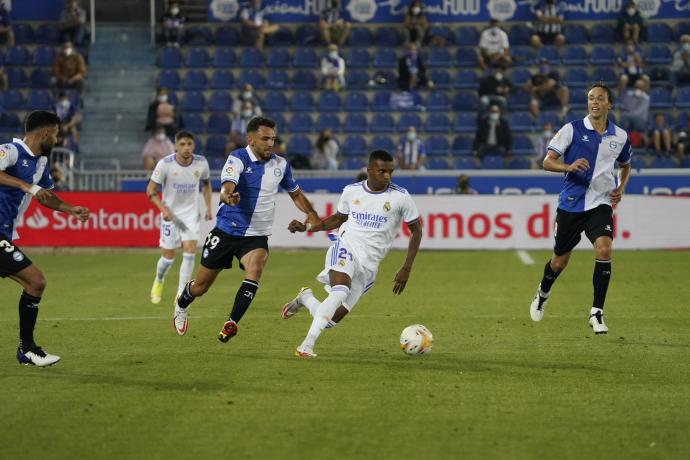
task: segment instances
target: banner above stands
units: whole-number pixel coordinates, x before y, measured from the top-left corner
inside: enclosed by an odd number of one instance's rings
[[[425,0],[425,8],[428,20],[432,23],[486,22],[491,18],[496,18],[502,21],[530,21],[535,19],[534,12],[543,1],[537,0]],[[409,0],[340,0],[344,18],[353,23],[402,23]],[[263,0],[265,17],[275,23],[300,23],[317,22],[321,11],[329,4],[331,0]],[[610,20],[619,18],[626,0],[567,0],[557,2],[567,20]],[[636,2],[641,13],[646,19],[670,19],[687,18],[690,14],[690,0],[644,0]],[[239,12],[245,3],[238,0],[209,0],[209,21],[223,22],[237,21]]]

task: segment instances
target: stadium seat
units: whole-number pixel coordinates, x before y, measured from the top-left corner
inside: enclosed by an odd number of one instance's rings
[[[444,91],[434,91],[430,92],[427,98],[425,106],[427,111],[448,111],[450,107],[450,97],[448,93]]]
[[[221,26],[216,29],[215,38],[215,42],[216,46],[234,46],[238,45],[239,41],[239,36],[237,31],[234,27],[228,26]]]
[[[316,55],[316,51],[311,48],[297,48],[295,51],[295,55],[293,58],[293,66],[300,69],[315,69],[319,68],[319,59]]]
[[[343,110],[347,112],[364,112],[368,110],[369,105],[368,100],[365,93],[357,91],[351,91],[346,94]]]
[[[280,26],[277,32],[274,33],[267,36],[266,40],[266,44],[271,47],[288,47],[293,46],[295,42],[295,38],[292,31],[288,27]]]
[[[570,24],[565,28],[564,35],[566,40],[566,44],[571,45],[583,45],[589,43],[589,35],[587,30],[585,26],[576,24]]]
[[[225,157],[217,154],[209,155],[206,157],[209,164],[209,168],[213,171],[222,170],[225,165],[226,159]]]
[[[39,46],[35,49],[32,62],[34,66],[41,67],[52,67],[55,56],[56,55],[55,48],[50,46]]]
[[[611,45],[617,41],[616,31],[613,25],[600,23],[592,26],[590,33],[590,42],[597,44],[607,44]]]
[[[35,43],[42,45],[46,45],[57,46],[60,41],[60,32],[57,24],[52,24],[48,23],[46,24],[42,24],[37,27],[35,34]]]
[[[586,66],[589,61],[589,57],[585,46],[571,45],[565,48],[563,56],[562,61],[564,65],[575,65]]]
[[[670,77],[670,68],[667,66],[656,66],[654,67],[649,67],[646,72],[650,78],[652,87],[659,86],[671,86]]]
[[[231,126],[231,122],[228,116],[224,113],[212,113],[209,117],[207,125],[207,133],[213,133],[224,134],[230,132]]]
[[[450,146],[446,136],[438,135],[433,135],[428,138],[425,143],[427,155],[432,156],[447,156],[450,150]]]
[[[391,133],[395,131],[395,123],[393,118],[391,114],[385,113],[380,114],[378,113],[373,115],[372,121],[369,128],[371,132],[381,133],[382,132],[387,133]]]
[[[476,132],[477,124],[477,118],[475,114],[469,113],[457,113],[454,121],[452,131],[458,133],[472,133]]]
[[[303,91],[294,91],[291,102],[291,107],[292,111],[314,111],[314,101],[311,93]]]
[[[186,73],[182,85],[184,90],[189,91],[191,90],[202,91],[206,89],[208,85],[208,81],[205,72],[202,70],[191,70]]]
[[[319,39],[316,30],[314,26],[310,24],[311,25],[303,25],[298,28],[295,35],[296,46],[310,46],[319,44]]]
[[[494,155],[488,155],[481,158],[480,163],[480,169],[505,169],[505,163],[503,157]]]
[[[456,46],[477,46],[479,42],[479,33],[475,27],[471,26],[461,26],[456,29],[454,40]]]
[[[256,68],[263,67],[265,59],[263,53],[255,48],[244,47],[241,52],[239,59],[239,66],[243,68]]]
[[[213,44],[213,35],[209,27],[201,25],[194,25],[186,28],[185,33],[185,44],[192,46],[209,46]]]
[[[13,46],[7,50],[4,62],[6,66],[25,66],[30,65],[32,58],[31,54],[28,49],[24,46]]]
[[[368,130],[369,124],[365,115],[361,113],[350,113],[346,115],[342,128],[342,131],[346,133],[366,133]]]
[[[374,45],[373,38],[371,32],[368,28],[360,27],[353,27],[350,31],[348,38],[348,46],[359,46],[368,47]]]
[[[266,88],[271,89],[288,89],[290,86],[289,77],[286,71],[282,69],[272,69],[268,71],[266,82]]]
[[[477,65],[477,53],[474,48],[457,48],[455,59],[455,63],[457,67],[468,67],[472,68]]]
[[[251,84],[254,89],[262,89],[265,84],[265,80],[263,75],[261,71],[253,69],[243,69],[240,73],[239,77],[238,86],[240,87],[246,84]]]
[[[517,24],[513,25],[508,33],[509,42],[511,46],[526,46],[530,44],[531,37],[533,33],[532,29],[524,25]]]
[[[397,29],[392,27],[377,27],[375,34],[375,44],[380,47],[391,47],[395,48],[401,45],[401,38],[399,34]]]
[[[508,77],[513,84],[517,86],[521,86],[525,83],[531,78],[532,74],[528,69],[522,69],[518,68],[516,69],[512,69],[509,74]]]
[[[567,85],[572,88],[583,88],[589,85],[590,79],[586,68],[582,67],[574,67],[566,69],[564,78]]]
[[[517,135],[513,137],[512,154],[516,156],[530,156],[535,154],[535,148],[529,136],[525,135]],[[554,125],[554,130],[557,129]]]
[[[325,129],[331,129],[334,133],[341,132],[341,125],[340,120],[337,114],[331,114],[327,113],[325,114],[320,114],[317,118],[315,129],[319,133]]]
[[[576,120],[580,120],[584,118],[587,114],[586,111],[585,111],[570,109],[567,113],[563,119],[564,124]]]
[[[681,21],[676,24],[674,33],[676,40],[680,40],[680,37],[685,34],[690,34],[690,21]]]
[[[644,59],[647,64],[652,64],[669,65],[672,63],[673,57],[671,52],[668,46],[664,45],[652,45],[647,48]]]
[[[681,159],[679,166],[681,168],[690,168],[690,156],[685,156],[685,157]]]
[[[432,47],[428,53],[427,62],[428,67],[438,67],[447,68],[452,67],[452,58],[450,53],[447,48],[440,48]]]
[[[400,115],[397,125],[397,133],[404,133],[408,131],[409,127],[414,127],[419,130],[423,125],[421,118],[418,114],[410,113],[404,113]]]
[[[366,166],[365,160],[361,157],[357,158],[344,158],[342,163],[340,169],[347,170],[359,170]]]
[[[526,46],[511,46],[509,50],[510,55],[512,60],[512,67],[530,66],[534,64],[535,60],[535,54],[534,50],[530,47]]]
[[[521,169],[532,169],[532,162],[529,158],[521,157],[510,158],[509,164],[509,168],[518,170]]]
[[[179,75],[177,71],[172,69],[165,69],[160,71],[157,77],[156,82],[156,87],[162,87],[166,88],[170,90],[177,90],[180,88],[181,80]]]
[[[236,66],[236,56],[234,52],[231,48],[226,48],[216,47],[213,60],[213,66],[219,68],[231,68]]]
[[[450,73],[445,69],[436,68],[431,70],[429,75],[430,79],[434,82],[434,88],[439,89],[449,89],[453,87],[453,82]]]
[[[454,39],[454,34],[452,30],[448,27],[439,23],[435,23],[428,30],[428,35],[432,40],[435,38],[441,38],[447,47],[453,45]]]
[[[14,41],[16,45],[20,45],[33,44],[35,41],[34,31],[30,24],[23,23],[15,23],[11,26],[14,33]]]
[[[358,69],[354,69],[346,71],[346,83],[348,88],[353,89],[360,89],[367,88],[371,79],[370,76],[366,70]]]
[[[657,157],[659,156],[653,158],[650,167],[653,168],[660,169],[677,168],[676,163],[674,159],[669,157]]]
[[[447,115],[442,113],[435,113],[428,115],[424,128],[427,133],[446,133],[451,132],[451,126],[450,121]]]
[[[453,100],[453,110],[460,111],[465,111],[476,112],[479,106],[478,97],[476,92],[468,91],[457,91]]]
[[[687,128],[688,126],[688,119],[690,118],[690,114],[687,112],[680,112],[677,119],[676,120],[676,127],[679,131]]]
[[[8,83],[8,87],[13,88],[23,88],[31,86],[31,83],[24,69],[22,68],[13,68],[11,67],[6,69],[6,74]]]
[[[205,110],[206,102],[203,93],[195,91],[190,91],[185,93],[182,100],[181,105],[183,112],[200,112]]]
[[[377,70],[374,75],[373,86],[379,89],[398,89],[397,76],[397,69],[395,72],[392,70]],[[372,87],[371,81],[366,83],[368,87]]]
[[[512,110],[526,110],[528,109],[531,98],[529,94],[523,91],[520,91],[512,93],[508,96],[508,107]]]
[[[233,105],[233,101],[232,97],[230,93],[225,91],[216,91],[211,94],[208,103],[208,110],[215,112],[232,112]]]
[[[10,133],[13,135],[19,135],[22,129],[22,122],[17,114],[13,112],[0,112],[0,132],[6,133]],[[11,139],[8,141],[11,142]]]
[[[509,125],[514,132],[530,132],[534,131],[534,123],[531,116],[529,112],[523,111],[511,111],[508,116]]]
[[[460,157],[453,160],[455,170],[456,169],[463,170],[472,170],[477,169],[476,161],[470,157]]]
[[[646,39],[648,43],[658,43],[669,44],[674,41],[672,28],[667,24],[662,22],[660,23],[650,23],[647,27],[646,35]]]
[[[183,113],[181,117],[182,122],[184,129],[188,130],[197,134],[205,132],[205,125],[203,119],[200,114],[194,113]]]
[[[315,90],[318,86],[318,82],[316,77],[313,71],[309,70],[297,70],[293,75],[292,83],[291,84],[291,88],[297,90]]]
[[[265,112],[272,113],[279,113],[286,112],[288,108],[288,101],[285,92],[279,91],[270,91],[266,93],[263,103],[263,108]]]
[[[51,79],[50,71],[46,69],[35,69],[31,72],[30,79],[30,86],[33,88],[48,88],[50,85],[50,77]]]
[[[361,157],[367,153],[367,145],[366,141],[363,136],[357,135],[349,135],[345,137],[342,146],[342,152],[344,156],[357,156]]]
[[[310,115],[305,113],[298,113],[293,115],[288,124],[287,128],[288,132],[295,133],[310,133],[313,129],[313,123],[312,119]]]
[[[28,92],[25,105],[26,110],[53,110],[54,104],[53,98],[49,90],[43,89],[33,89]]]
[[[379,47],[375,50],[373,62],[374,67],[379,68],[396,68],[398,64],[398,59],[395,51],[393,48]]]
[[[536,124],[537,128],[541,129],[544,123],[548,122],[553,126],[554,131],[558,130],[562,124],[562,122],[558,113],[550,111],[541,111],[537,117]]]
[[[227,136],[223,135],[212,135],[208,137],[205,147],[205,155],[220,155],[224,154],[225,150],[225,146],[227,142]]]
[[[637,155],[633,155],[631,162],[631,165],[633,169],[638,169],[636,170],[647,168],[647,162],[645,158],[641,156]]]
[[[351,48],[347,54],[346,61],[348,67],[363,68],[367,68],[371,66],[371,61],[372,61],[370,53],[366,49],[360,48]]]
[[[599,46],[593,46],[590,58],[590,63],[593,65],[612,65],[616,63],[616,56],[614,48],[609,45],[603,45]]]
[[[456,72],[453,84],[454,89],[478,89],[479,85],[479,79],[476,72],[473,70],[465,70],[461,69]]]
[[[307,156],[311,155],[313,149],[311,140],[307,136],[303,135],[295,135],[290,137],[288,141],[287,148],[289,153],[293,155],[303,156]]]
[[[341,112],[342,102],[339,94],[333,91],[324,91],[320,93],[317,105],[317,110],[320,112]],[[349,97],[352,93],[348,93]]]
[[[591,81],[595,82],[602,81],[611,87],[615,87],[617,83],[618,78],[614,69],[610,67],[597,67],[592,70],[591,77]],[[570,105],[575,105],[578,101],[571,101],[575,104]]]
[[[430,157],[425,160],[424,166],[429,170],[445,170],[449,169],[448,162],[446,158],[438,157]]]
[[[165,68],[178,68],[182,67],[183,60],[182,55],[179,49],[171,46],[160,49],[158,55],[158,66]]]
[[[391,102],[391,93],[387,91],[379,91],[374,94],[374,98],[372,104],[372,109],[374,112],[379,111],[392,111]]]
[[[650,108],[655,109],[669,109],[673,107],[671,91],[668,89],[663,87],[659,87],[650,89],[649,93],[650,99]]]
[[[384,135],[377,135],[372,137],[369,147],[370,150],[376,150],[378,149],[385,150],[394,155],[397,147],[395,142],[390,136]]]
[[[213,72],[210,84],[210,89],[233,89],[235,86],[234,75],[231,71],[225,70],[217,70]]]
[[[536,54],[535,59],[537,63],[541,62],[544,59],[548,60],[549,64],[553,66],[560,64],[560,58],[559,54],[558,49],[553,46],[544,46],[539,48]]]
[[[179,106],[179,102],[177,94],[175,91],[168,91],[168,101],[171,105],[175,106]]]
[[[267,67],[272,68],[286,68],[291,66],[291,58],[289,52],[287,48],[271,48],[268,52],[266,63]]]

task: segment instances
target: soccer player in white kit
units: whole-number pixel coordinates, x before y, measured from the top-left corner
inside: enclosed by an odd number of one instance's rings
[[[199,182],[201,180],[203,197],[206,206],[205,219],[212,221],[210,173],[208,162],[203,156],[194,154],[195,144],[194,135],[187,131],[180,131],[175,136],[175,153],[160,160],[154,170],[146,190],[148,198],[161,212],[160,242],[161,256],[157,262],[156,273],[150,295],[152,303],[158,304],[161,300],[165,276],[174,262],[175,250],[182,246],[183,258],[180,268],[177,295],[182,291],[191,278],[194,267],[196,246],[200,227]],[[158,195],[158,188],[162,186],[162,201]]]
[[[405,262],[395,276],[393,290],[394,294],[401,294],[406,286],[422,237],[422,229],[419,220],[419,213],[408,191],[390,182],[394,167],[393,158],[387,151],[377,150],[370,154],[367,170],[369,179],[345,187],[339,201],[336,213],[312,228],[294,219],[287,228],[292,232],[339,230],[334,243],[327,251],[324,269],[316,278],[324,284],[329,296],[322,302],[317,299],[310,288],[302,288],[297,297],[283,306],[282,315],[285,319],[292,317],[301,307],[306,307],[314,319],[305,339],[295,352],[297,356],[307,358],[315,357],[314,348],[316,341],[325,328],[332,327],[351,311],[362,296],[373,286],[380,261],[385,257],[400,229],[401,221],[405,221],[411,233]]]

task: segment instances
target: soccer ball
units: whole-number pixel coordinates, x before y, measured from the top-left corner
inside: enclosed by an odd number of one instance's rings
[[[403,351],[404,352],[409,355],[419,355],[429,353],[431,352],[433,344],[433,335],[425,325],[417,324],[406,327],[402,332],[400,338],[400,344]]]

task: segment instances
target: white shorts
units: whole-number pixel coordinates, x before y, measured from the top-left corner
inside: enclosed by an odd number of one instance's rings
[[[194,218],[177,218],[172,221],[166,221],[161,218],[160,237],[159,246],[163,249],[176,249],[180,247],[182,241],[197,241],[199,232],[200,220],[198,217]]]
[[[325,290],[330,293],[330,287],[329,273],[331,270],[347,274],[351,279],[350,293],[343,304],[350,312],[362,296],[370,290],[373,286],[377,272],[368,269],[361,266],[355,255],[346,247],[342,241],[338,240],[329,248],[326,254],[324,270],[317,275],[316,280],[326,285]]]

